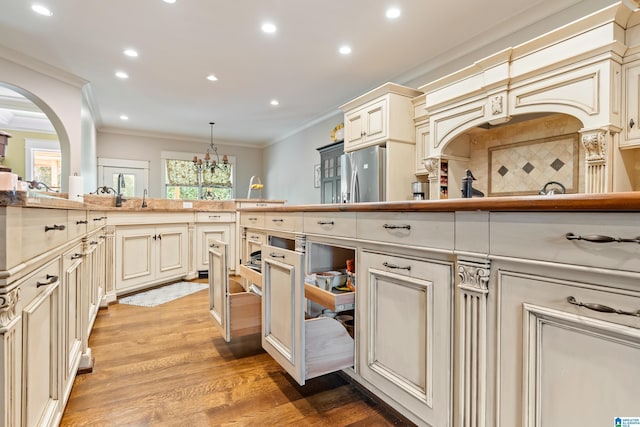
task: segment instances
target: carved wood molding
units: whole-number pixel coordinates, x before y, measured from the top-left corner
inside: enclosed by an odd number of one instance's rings
[[[0,294],[0,328],[4,329],[9,325],[16,316],[16,311],[17,303],[19,299],[19,287],[5,294]]]
[[[458,276],[460,280],[458,287],[458,299],[457,322],[459,331],[457,352],[456,356],[458,365],[458,383],[457,387],[458,403],[456,425],[462,427],[484,427],[486,422],[487,380],[486,376],[487,368],[487,302],[489,291],[488,286],[490,275],[490,261],[484,259],[458,260]]]
[[[606,136],[608,132],[606,130],[598,129],[593,131],[583,132],[581,136],[581,140],[586,152],[586,158],[587,164],[598,163],[605,163],[607,156],[607,143]]]

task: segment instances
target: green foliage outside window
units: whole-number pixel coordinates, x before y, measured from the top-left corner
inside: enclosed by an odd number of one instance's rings
[[[166,192],[165,197],[169,199],[176,199],[197,200],[199,180],[198,171],[194,167],[192,161],[186,160],[178,160],[168,159],[166,162]],[[232,181],[232,164],[227,164],[212,171],[207,169],[202,173],[202,194],[204,199],[219,200],[231,199],[233,186]]]

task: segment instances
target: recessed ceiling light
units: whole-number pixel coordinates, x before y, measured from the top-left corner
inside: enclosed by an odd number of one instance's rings
[[[352,51],[350,47],[345,45],[339,48],[339,53],[344,54],[342,55],[347,55],[351,53],[351,51]]]
[[[166,3],[172,4],[176,2],[176,0],[162,0]]]
[[[126,115],[120,115],[120,119],[124,121],[130,120],[128,119],[130,118]]]
[[[264,23],[261,28],[262,28],[262,31],[266,33],[275,33],[277,29],[275,25],[272,23]]]
[[[124,55],[131,57],[138,57],[138,52],[134,49],[128,48],[123,51]]]
[[[386,17],[390,19],[394,19],[398,18],[401,14],[401,13],[400,9],[396,8],[389,8],[386,12]]]
[[[118,71],[115,73],[116,77],[117,77],[121,79],[127,79],[129,77],[127,73],[122,71]]]
[[[274,99],[270,101],[270,104],[273,106],[277,106],[279,105],[279,101],[275,99]]]
[[[33,4],[35,5],[32,5],[32,10],[37,13],[44,16],[52,16],[53,14],[48,8],[42,5],[37,4]]]
[[[209,81],[217,81],[218,79],[215,75],[211,74],[206,77]]]

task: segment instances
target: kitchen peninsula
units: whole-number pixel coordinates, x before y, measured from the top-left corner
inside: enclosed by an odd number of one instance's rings
[[[324,343],[305,341],[305,336],[334,343],[334,333],[351,339],[354,356],[344,372],[418,425],[545,425],[549,419],[562,425],[605,426],[615,416],[635,413],[638,401],[634,386],[639,380],[640,319],[635,313],[640,307],[640,192],[610,194],[543,196],[330,205],[241,207],[237,211],[240,234],[263,233],[263,312],[278,318],[262,317],[263,346],[301,383],[332,364],[331,346],[316,359],[312,353]],[[179,210],[151,204],[148,211],[134,207],[113,208],[52,198],[28,198],[2,193],[2,270],[0,286],[3,382],[2,402],[5,426],[27,423],[56,426],[78,366],[91,357],[87,342],[98,305],[114,268],[114,240],[106,235],[112,215],[138,216],[137,224],[154,227],[157,218],[206,213],[206,207]],[[352,339],[333,318],[317,324],[304,318],[304,273],[328,267],[333,254],[356,257],[355,327]],[[330,333],[317,330],[317,325],[328,326]],[[214,202],[210,202],[212,212],[222,208]]]

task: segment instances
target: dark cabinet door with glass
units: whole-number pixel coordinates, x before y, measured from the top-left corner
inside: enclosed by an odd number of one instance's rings
[[[341,168],[340,165],[341,157],[344,152],[344,145],[342,141],[318,148],[321,160],[320,164],[321,174],[320,187],[321,185],[321,203],[340,203],[341,180],[340,173]]]

